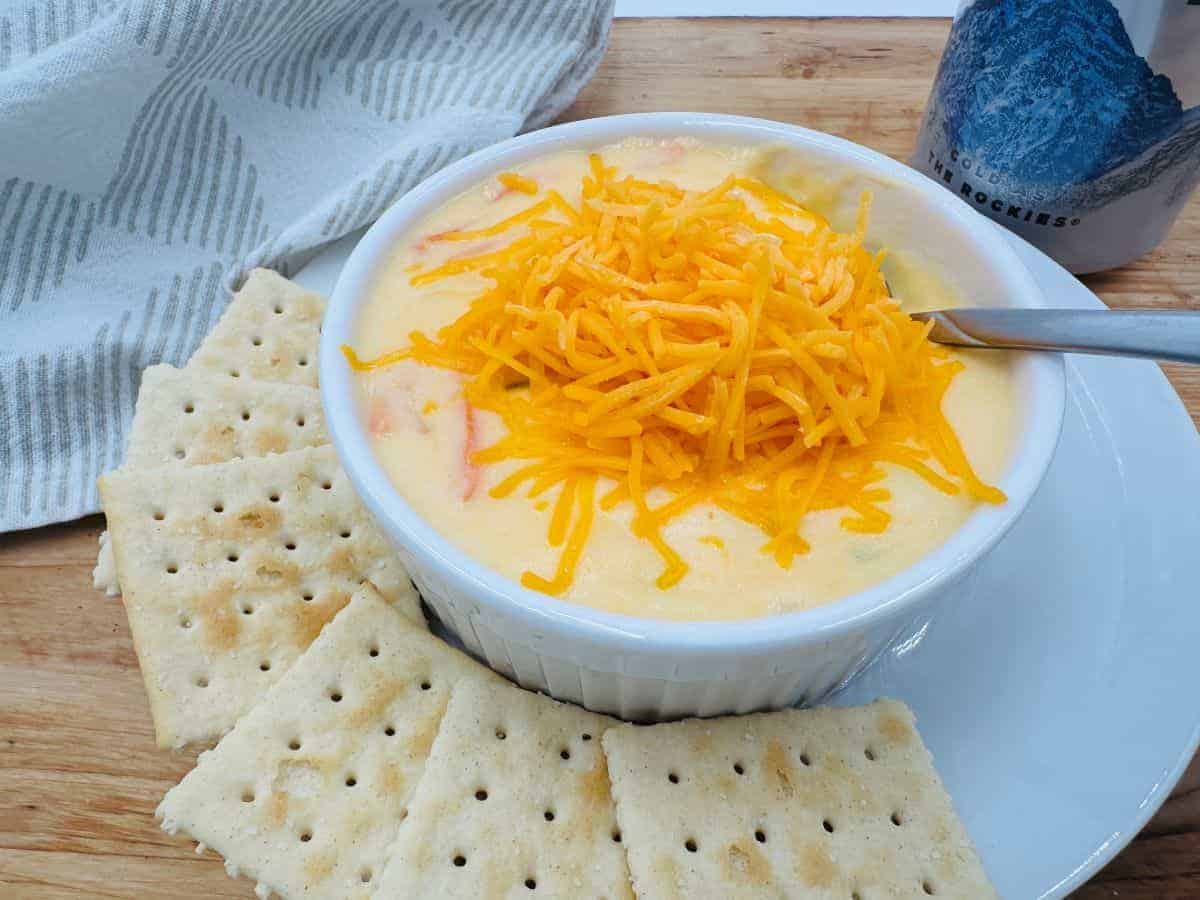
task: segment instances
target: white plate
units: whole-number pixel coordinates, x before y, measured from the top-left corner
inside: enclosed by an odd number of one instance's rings
[[[1011,533],[979,568],[970,590],[956,606],[946,605],[917,640],[887,656],[838,697],[837,703],[861,703],[882,695],[900,698],[913,708],[940,772],[1003,898],[1060,898],[1089,879],[1139,831],[1170,792],[1195,752],[1200,736],[1200,607],[1195,603],[1200,577],[1200,439],[1187,413],[1159,369],[1152,363],[1079,356],[1068,360],[1068,409],[1060,446],[1042,488]],[[1103,306],[1079,281],[1037,250],[1015,237],[1013,242],[1055,306],[1085,308]],[[296,277],[301,284],[329,294],[356,234],[327,249]]]

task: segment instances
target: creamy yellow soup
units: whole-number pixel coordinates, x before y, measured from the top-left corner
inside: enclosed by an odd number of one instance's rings
[[[563,599],[618,613],[675,620],[732,620],[815,608],[895,575],[944,542],[978,506],[965,492],[945,495],[908,470],[884,463],[891,525],[881,534],[854,533],[843,528],[844,508],[811,513],[803,519],[800,532],[811,548],[784,569],[764,550],[763,531],[713,505],[699,505],[666,524],[662,537],[688,561],[689,573],[668,590],[655,586],[664,564],[651,545],[631,533],[632,504],[625,502],[610,510],[597,509],[587,546]],[[448,540],[485,565],[517,582],[527,570],[551,577],[563,550],[546,542],[555,492],[530,500],[523,491],[497,498],[488,492],[519,465],[511,460],[476,468],[463,460],[506,434],[498,416],[466,407],[461,374],[407,360],[359,375],[364,416],[378,460],[409,504]],[[511,233],[464,244],[429,238],[454,229],[480,229],[526,208],[534,198],[488,178],[426,217],[400,240],[374,282],[356,332],[354,351],[365,360],[407,346],[414,330],[430,336],[459,317],[488,283],[479,274],[464,274],[416,288],[410,284],[413,272],[502,247],[514,239]],[[987,482],[999,480],[1009,455],[1014,427],[1014,400],[1009,361],[1003,354],[959,354],[965,366],[946,394],[943,408],[977,474]],[[687,190],[707,190],[730,174],[762,172],[763,151],[687,140],[631,139],[602,150],[605,163],[644,180],[667,180]],[[884,270],[893,293],[909,311],[965,304],[920,263],[919,252],[894,252]],[[538,158],[512,170],[576,203],[588,164],[586,152],[569,151]]]

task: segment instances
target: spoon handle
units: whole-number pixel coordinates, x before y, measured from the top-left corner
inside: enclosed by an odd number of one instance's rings
[[[1189,363],[1200,363],[1200,311],[1178,311],[962,308],[913,314],[915,319],[935,322],[930,338],[936,342],[958,346],[1052,351],[1138,357]]]

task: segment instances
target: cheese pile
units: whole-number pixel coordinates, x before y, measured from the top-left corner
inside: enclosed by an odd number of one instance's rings
[[[502,417],[507,436],[473,456],[478,465],[518,459],[523,463],[491,491],[497,497],[522,489],[535,498],[559,487],[547,539],[564,550],[552,577],[524,572],[524,586],[558,596],[570,587],[597,509],[634,504],[633,531],[659,552],[665,567],[656,584],[666,590],[686,575],[689,566],[663,536],[668,522],[698,504],[710,503],[763,530],[765,550],[784,568],[809,549],[800,528],[809,512],[845,508],[842,526],[854,532],[881,533],[890,525],[883,462],[911,469],[937,490],[998,504],[1005,495],[977,478],[940,406],[962,363],[928,339],[929,325],[913,321],[890,296],[879,267],[883,257],[863,248],[870,199],[864,195],[854,233],[836,233],[825,220],[760,180],[732,175],[705,192],[620,175],[593,153],[578,206],[550,190],[521,212],[484,229],[441,232],[430,240],[465,242],[514,235],[501,249],[455,259],[412,276],[413,287],[474,271],[490,282],[462,316],[432,337],[416,332],[407,347],[364,362],[344,347],[352,366],[365,370],[408,359],[465,373],[467,402]],[[525,193],[541,192],[532,180],[506,172],[503,183]]]

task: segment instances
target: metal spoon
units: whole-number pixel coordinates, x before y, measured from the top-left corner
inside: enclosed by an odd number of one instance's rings
[[[936,342],[963,347],[1038,350],[1150,358],[1161,360],[1200,364],[1200,311],[1025,309],[962,308],[915,313],[913,319],[935,322],[929,337]]]

